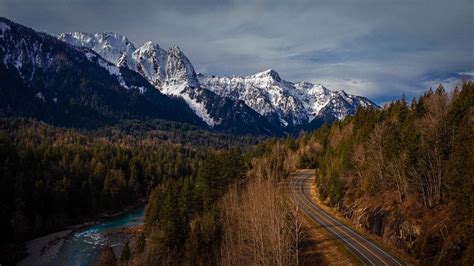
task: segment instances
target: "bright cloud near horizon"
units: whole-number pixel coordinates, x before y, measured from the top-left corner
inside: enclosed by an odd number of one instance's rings
[[[423,1],[419,0],[299,1],[231,0],[134,0],[0,0],[0,15],[35,29],[55,34],[77,31],[92,33],[110,31],[127,36],[137,47],[150,40],[165,48],[177,44],[190,59],[197,72],[218,75],[248,75],[271,68],[276,70],[282,78],[293,81],[308,81],[322,84],[333,90],[343,89],[351,93],[366,96],[381,104],[404,94],[408,97],[417,97],[426,89],[442,84],[449,89],[464,76],[472,79],[474,74],[474,0],[437,0]]]

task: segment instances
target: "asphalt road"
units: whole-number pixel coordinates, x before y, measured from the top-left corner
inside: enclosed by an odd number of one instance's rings
[[[360,260],[364,265],[406,265],[400,259],[390,254],[373,242],[367,239],[349,227],[339,221],[317,205],[312,198],[310,193],[311,183],[314,182],[314,169],[300,170],[294,174],[289,183],[289,192],[293,200],[306,215],[310,219],[319,224],[333,236]]]

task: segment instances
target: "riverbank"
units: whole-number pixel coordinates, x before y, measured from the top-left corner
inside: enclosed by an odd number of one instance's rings
[[[26,244],[27,253],[28,253],[27,257],[20,261],[17,265],[46,265],[52,262],[52,260],[56,257],[66,238],[68,238],[73,231],[74,230],[63,230],[65,231],[58,232],[28,241]]]
[[[144,225],[142,224],[137,226],[131,226],[110,231],[106,235],[110,242],[115,242],[115,243],[119,242],[124,244],[128,242],[130,250],[134,251],[136,247],[136,243],[140,235],[144,229]],[[124,245],[113,245],[112,248],[116,258],[120,258],[122,254]]]
[[[25,244],[28,254],[25,258],[19,262],[19,265],[34,265],[69,264],[80,265],[87,264],[92,261],[103,246],[112,246],[119,255],[124,244],[135,238],[132,232],[136,232],[135,227],[140,226],[143,220],[144,210],[143,208],[134,209],[128,208],[119,212],[102,214],[98,220],[68,227],[67,230],[57,232],[28,241]]]

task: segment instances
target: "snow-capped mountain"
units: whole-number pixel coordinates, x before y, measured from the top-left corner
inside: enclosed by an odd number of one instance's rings
[[[199,82],[201,87],[206,88],[222,96],[243,100],[250,107],[262,115],[273,121],[278,121],[285,127],[302,125],[310,122],[319,116],[331,117],[340,120],[348,115],[353,114],[358,106],[377,106],[366,98],[347,94],[343,91],[332,91],[319,84],[314,84],[307,82],[301,82],[295,83],[281,79],[279,75],[276,71],[270,69],[263,72],[248,76],[218,77],[214,76],[198,75]]]
[[[30,116],[62,125],[73,126],[91,126],[117,122],[121,119],[143,119],[158,118],[189,123],[231,133],[265,135],[280,135],[318,127],[325,122],[331,122],[354,113],[358,106],[377,106],[365,98],[348,94],[343,91],[331,91],[323,86],[306,82],[293,83],[282,79],[276,71],[270,70],[247,76],[218,77],[196,73],[190,61],[178,47],[174,46],[166,50],[149,41],[138,48],[124,36],[114,33],[66,33],[56,36],[40,33],[0,17],[0,106],[0,114],[14,114]]]
[[[78,32],[73,33],[62,33],[58,38],[61,40],[76,46],[80,46],[88,48],[98,52],[101,57],[110,62],[115,64],[123,55],[130,54],[137,49],[135,47],[126,37],[116,33],[109,32],[92,34],[88,33]]]
[[[78,47],[85,47],[93,50],[103,58],[118,67],[125,67],[139,73],[154,85],[160,88],[166,87],[168,94],[179,94],[180,91],[176,91],[179,86],[184,84],[193,87],[197,87],[198,83],[194,69],[191,63],[178,46],[172,46],[166,51],[157,44],[151,42],[147,42],[137,49],[126,37],[115,33],[99,33],[93,34],[78,32],[72,33],[62,33],[58,38],[63,41]],[[173,91],[172,87],[176,88]]]
[[[198,101],[189,95],[187,87],[197,87],[199,86],[193,66],[181,50],[176,46],[171,47],[166,51],[157,44],[151,42],[147,42],[137,49],[130,43],[126,37],[112,33],[98,33],[94,34],[76,32],[72,33],[64,33],[57,37],[61,40],[78,47],[85,47],[91,49],[108,61],[118,67],[124,67],[132,70],[140,74],[164,94],[182,97],[200,118],[210,126],[213,127],[221,120],[212,117],[203,105],[202,101]]]
[[[62,126],[75,127],[96,127],[118,123],[126,119],[142,120],[159,119],[190,124],[200,127],[205,127],[205,123],[198,117],[194,113],[185,102],[181,99],[164,95],[139,74],[126,68],[120,68],[109,62],[88,48],[80,48],[74,47],[48,34],[37,32],[31,29],[0,17],[0,116],[19,116],[32,117],[47,122]],[[111,54],[117,55],[114,46],[104,45]]]
[[[348,94],[343,91],[331,91],[322,85],[305,82],[292,82],[283,80],[275,70],[270,69],[253,75],[245,76],[220,77],[201,74],[197,75],[190,61],[176,45],[165,50],[158,45],[149,41],[137,49],[126,37],[112,33],[102,33],[90,34],[77,32],[60,34],[59,39],[75,46],[84,47],[91,49],[108,61],[118,67],[124,67],[139,73],[164,94],[182,97],[190,107],[205,123],[214,128],[218,128],[221,123],[230,124],[213,109],[220,104],[212,104],[213,101],[222,102],[223,98],[237,101],[230,106],[240,106],[238,102],[244,103],[248,108],[240,109],[239,112],[248,112],[251,108],[256,114],[246,114],[241,117],[253,117],[248,121],[249,126],[252,120],[260,120],[256,115],[263,117],[273,126],[287,132],[291,132],[295,128],[307,128],[306,125],[319,125],[324,122],[330,122],[341,119],[354,113],[358,106],[376,106],[373,102],[363,97]]]
[[[292,93],[290,89],[292,83],[282,80],[274,70],[269,70],[250,76],[244,77],[240,76],[228,77],[220,77],[200,75],[198,77],[201,87],[206,88],[221,96],[244,101],[251,108],[274,123],[286,126],[290,126],[307,122],[309,119],[302,104]]]
[[[267,122],[256,112],[238,100],[223,97],[205,89],[199,88],[199,82],[195,71],[189,60],[177,46],[170,47],[167,51],[163,49],[157,44],[147,42],[136,50],[122,49],[126,47],[133,47],[125,37],[115,37],[120,35],[108,33],[102,34],[63,33],[57,38],[77,47],[85,47],[91,49],[117,67],[128,68],[142,75],[161,92],[168,95],[181,97],[195,113],[199,117],[210,127],[226,131],[242,133],[255,133],[255,129],[262,134],[280,133]],[[117,45],[117,51],[110,51],[110,43],[104,44],[104,39],[120,40],[122,42]],[[259,121],[259,126],[255,128],[255,121]],[[114,37],[104,38],[106,34]],[[90,40],[90,38],[97,38],[97,40]]]

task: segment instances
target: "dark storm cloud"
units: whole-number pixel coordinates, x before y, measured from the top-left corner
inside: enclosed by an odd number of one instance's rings
[[[470,74],[474,71],[474,1],[468,0],[442,1],[438,0],[424,1],[405,0],[393,1],[366,0],[352,1],[301,1],[213,0],[198,1],[180,0],[139,1],[123,0],[111,1],[71,0],[0,0],[0,15],[37,29],[57,34],[66,31],[79,31],[92,32],[113,31],[125,35],[138,46],[149,40],[156,42],[165,48],[173,44],[179,45],[193,63],[197,71],[221,75],[248,74],[274,67],[286,80],[305,80],[322,83],[333,89],[341,89],[371,97],[381,102],[404,93],[409,97],[417,95],[423,90],[438,83],[445,83],[448,87],[458,81],[461,73]]]

